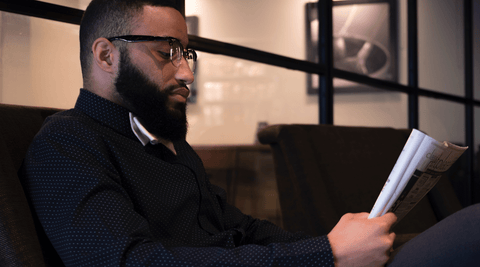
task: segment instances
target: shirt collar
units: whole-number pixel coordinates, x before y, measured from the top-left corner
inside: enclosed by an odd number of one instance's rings
[[[146,129],[141,123],[137,117],[130,112],[129,115],[130,122],[131,128],[133,132],[135,135],[144,146],[148,144],[149,143],[153,145],[155,145],[159,143],[159,138],[149,132]]]
[[[113,129],[133,139],[138,139],[144,146],[149,143],[153,145],[162,144],[169,148],[176,156],[176,151],[172,142],[166,140],[156,136],[147,131],[138,118],[127,109],[119,105],[97,95],[85,89],[81,89],[76,103],[75,108],[88,116]]]
[[[165,140],[165,139],[158,137],[151,133],[143,126],[138,117],[137,117],[132,113],[130,111],[129,116],[131,128],[133,132],[140,142],[145,146],[149,143],[153,145],[162,144],[165,146],[176,155],[177,155],[176,149],[175,148],[173,142]]]
[[[95,94],[82,88],[74,109],[79,111],[103,125],[112,129],[132,139],[137,139],[137,138],[132,131],[129,119],[129,110]]]

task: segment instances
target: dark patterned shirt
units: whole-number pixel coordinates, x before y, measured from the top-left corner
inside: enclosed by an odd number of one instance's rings
[[[185,140],[174,142],[176,155],[163,145],[142,144],[132,131],[128,110],[94,94],[82,89],[74,109],[61,112],[49,117],[29,148],[21,174],[28,197],[48,237],[64,262],[68,266],[271,266],[333,266],[333,255],[327,237],[308,238],[301,234],[289,233],[267,221],[258,220],[243,214],[225,201],[225,191],[207,181],[202,161]]]

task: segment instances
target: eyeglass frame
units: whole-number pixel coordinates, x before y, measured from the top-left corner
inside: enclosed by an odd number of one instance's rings
[[[189,67],[193,74],[196,66],[197,56],[196,51],[189,48],[185,50],[179,39],[173,37],[167,36],[159,36],[137,35],[123,35],[125,36],[120,36],[105,38],[110,42],[118,40],[130,43],[144,42],[151,41],[168,41],[170,46],[170,60],[175,67],[179,67],[181,63],[181,58],[178,62],[178,66],[174,63],[173,44],[174,42],[178,43],[179,47],[182,52],[182,57],[189,63],[188,59],[190,55],[192,55],[193,63],[193,67]],[[163,56],[168,56],[166,53],[159,51],[161,53],[165,55]]]

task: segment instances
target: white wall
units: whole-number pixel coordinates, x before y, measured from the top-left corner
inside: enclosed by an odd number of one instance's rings
[[[80,66],[78,33],[79,27],[75,25],[71,25],[52,21],[43,20],[42,22],[31,22],[31,54],[30,59],[31,65],[31,77],[33,88],[31,94],[35,100],[35,103],[48,106],[58,106],[64,108],[70,108],[74,105],[80,89],[83,85]]]
[[[0,90],[2,103],[63,108],[72,108],[82,84],[79,55],[78,32],[79,26],[7,13],[2,13],[2,19],[3,43],[1,48],[3,77]]]
[[[30,61],[30,22],[29,18],[8,13],[2,13],[1,19],[2,35],[1,59],[2,71],[2,82],[0,91],[2,103],[31,103],[32,99],[28,91],[32,86],[31,82]]]

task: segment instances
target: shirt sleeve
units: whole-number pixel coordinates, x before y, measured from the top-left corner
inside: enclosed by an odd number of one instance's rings
[[[35,139],[27,154],[21,174],[24,179],[26,192],[45,232],[62,259],[66,266],[168,266],[172,267],[189,266],[334,266],[332,253],[327,237],[308,238],[289,243],[272,241],[288,241],[281,238],[273,237],[275,231],[282,230],[272,224],[246,217],[229,205],[226,210],[233,224],[243,224],[248,239],[244,245],[231,249],[216,247],[165,247],[153,237],[147,220],[134,210],[134,203],[122,185],[121,178],[114,159],[116,155],[105,153],[105,141],[87,130],[74,128],[55,132],[45,131]]]
[[[278,243],[293,242],[305,239],[312,238],[302,232],[293,233],[286,231],[269,221],[257,219],[243,213],[236,207],[227,203],[226,200],[226,194],[225,190],[215,185],[210,184],[213,191],[222,207],[224,214],[225,229],[242,229],[244,238],[245,239],[237,243],[245,244],[267,245],[271,243]]]

